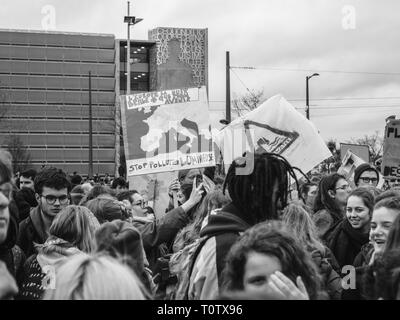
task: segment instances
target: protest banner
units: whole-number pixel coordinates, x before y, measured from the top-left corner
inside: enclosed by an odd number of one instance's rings
[[[340,143],[340,148],[341,160],[343,160],[348,150],[349,150],[357,156],[362,159],[366,162],[369,162],[370,160],[369,148],[368,145],[353,144],[347,143]]]
[[[345,176],[346,179],[349,183],[352,188],[356,188],[354,181],[354,173],[356,168],[362,164],[367,162],[362,159],[355,154],[350,150],[348,150],[342,161],[341,167],[339,168],[337,172],[342,175]],[[384,182],[383,174],[382,176],[379,172],[379,181],[377,186],[380,190],[383,186]]]
[[[207,95],[205,86],[197,88],[187,88],[171,90],[150,92],[121,96],[121,110],[125,152],[128,176],[140,175],[211,166],[215,165],[214,149],[211,134]]]
[[[300,169],[305,173],[309,171],[324,160],[332,156],[325,143],[312,122],[308,120],[301,114],[281,95],[275,95],[244,116],[237,119],[223,129],[216,138],[216,143],[221,151],[223,158],[224,165],[229,166],[233,159],[241,156],[245,151],[260,152],[264,151],[279,154],[286,158],[291,165]]]
[[[390,179],[400,179],[400,120],[392,120],[388,121],[385,127],[384,143],[383,148],[382,167],[382,171],[385,178]]]

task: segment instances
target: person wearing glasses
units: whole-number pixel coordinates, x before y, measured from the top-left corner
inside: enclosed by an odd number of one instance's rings
[[[35,194],[38,205],[37,207],[32,209],[28,217],[20,223],[17,243],[28,257],[36,253],[34,247],[34,243],[39,244],[43,244],[49,235],[49,229],[54,219],[62,209],[69,205],[69,193],[71,189],[71,184],[66,175],[62,170],[55,168],[47,168],[40,172],[35,178],[34,182]]]
[[[357,187],[367,186],[371,186],[375,187],[378,185],[379,181],[379,174],[377,170],[369,164],[368,163],[364,163],[359,166],[355,169],[354,178],[354,182]]]
[[[320,182],[314,204],[314,214],[312,217],[317,229],[317,234],[322,241],[326,244],[327,239],[329,235],[337,225],[339,223],[345,218],[345,208],[349,194],[352,191],[350,186],[345,177],[337,173],[333,173],[322,178]]]

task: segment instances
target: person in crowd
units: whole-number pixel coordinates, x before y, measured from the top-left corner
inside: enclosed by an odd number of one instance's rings
[[[368,163],[363,163],[356,168],[354,172],[354,181],[355,185],[359,187],[368,185],[376,187],[378,185],[379,181],[379,174],[377,170],[372,166]]]
[[[128,188],[127,183],[125,179],[121,177],[117,177],[119,178],[115,178],[112,183],[111,188],[116,190],[116,192],[119,192],[128,190]]]
[[[220,209],[226,205],[230,202],[229,198],[220,190],[215,190],[206,195],[198,208],[194,213],[192,218],[192,222],[185,227],[180,230],[175,239],[173,247],[173,251],[177,252],[183,249],[195,241],[200,237],[200,231],[203,225],[208,223],[204,220],[208,220],[209,215],[215,210]]]
[[[73,256],[56,270],[56,274],[57,284],[54,290],[47,290],[42,300],[146,300],[145,290],[143,285],[131,269],[114,258],[107,255],[98,255],[81,254]]]
[[[374,197],[368,189],[364,187],[359,187],[352,191],[347,201],[346,212],[346,219],[339,223],[328,239],[328,245],[338,262],[341,269],[344,265],[352,265],[356,257],[361,252],[361,247],[369,242],[369,237],[370,225],[374,204]]]
[[[389,190],[394,190],[399,192],[400,190],[400,179],[390,178],[391,179],[387,179],[387,183]]]
[[[21,221],[25,219],[29,216],[31,210],[37,206],[38,204],[35,196],[35,192],[33,189],[29,188],[22,188],[21,190],[17,191],[14,197],[15,203],[18,209],[19,217]]]
[[[19,187],[20,189],[25,188],[29,188],[34,191],[34,180],[37,174],[36,170],[32,169],[30,169],[22,172],[20,175],[19,183]]]
[[[400,191],[392,190],[388,190],[384,191],[375,197],[375,203],[377,203],[384,199],[395,197],[400,197]]]
[[[71,204],[75,205],[79,205],[85,195],[85,193],[81,185],[76,185],[76,186],[72,188],[71,193],[70,191]]]
[[[303,202],[306,207],[307,211],[312,212],[312,209],[314,205],[314,201],[317,194],[318,185],[314,183],[310,182],[306,182],[300,186],[300,193]]]
[[[318,271],[306,249],[278,222],[264,222],[256,225],[247,230],[230,249],[226,259],[223,275],[223,289],[231,292],[242,291],[249,294],[272,299],[299,300],[313,300],[326,298]]]
[[[336,173],[332,173],[322,178],[319,184],[317,195],[314,204],[314,214],[312,217],[317,229],[317,235],[325,244],[327,239],[327,238],[339,222],[343,220],[345,216],[345,207],[347,203],[347,199],[351,191],[350,185],[342,175]]]
[[[115,199],[101,196],[88,201],[85,205],[96,217],[100,224],[102,224],[106,222],[110,222],[116,220],[124,220],[128,218],[128,214],[124,206]]]
[[[62,170],[55,168],[48,168],[40,172],[36,177],[34,183],[36,199],[39,205],[31,211],[29,216],[20,223],[17,243],[28,257],[35,253],[34,244],[43,244],[49,236],[49,229],[54,219],[61,210],[69,204],[69,194],[71,186],[66,174]]]
[[[41,245],[37,245],[38,254],[30,256],[25,265],[25,274],[19,296],[20,299],[33,300],[38,300],[42,298],[44,291],[48,288],[52,289],[53,284],[50,282],[55,280],[51,278],[55,271],[63,262],[67,261],[73,256],[84,252],[89,253],[94,251],[95,245],[94,238],[96,230],[101,226],[92,213],[86,207],[71,205],[62,209],[59,214],[55,217],[49,230],[49,236],[45,243]],[[48,275],[49,279],[44,278]],[[57,278],[55,283],[58,285]]]
[[[397,246],[396,248],[386,251],[384,256],[374,262],[372,266],[367,267],[362,279],[362,294],[365,299],[370,300],[400,300],[400,248]]]
[[[301,206],[297,204],[289,204],[284,210],[282,221],[287,229],[303,248],[310,253],[322,277],[325,288],[331,299],[338,300],[340,299],[342,290],[339,265],[338,265],[335,257],[329,248],[322,244],[318,238],[316,233],[316,229],[312,220],[307,211]]]
[[[189,299],[209,299],[218,295],[221,282],[221,274],[224,264],[224,260],[231,246],[239,238],[239,233],[260,222],[270,219],[278,219],[283,208],[287,205],[288,197],[289,177],[293,178],[297,184],[297,179],[293,169],[284,158],[275,154],[264,153],[255,155],[252,159],[253,169],[251,173],[237,174],[241,170],[245,173],[248,157],[242,157],[234,160],[228,170],[225,181],[223,191],[228,190],[231,199],[231,203],[222,208],[218,213],[209,217],[208,224],[200,231],[200,237],[206,237],[206,240],[200,250],[193,267],[190,277],[189,294]]]
[[[100,196],[101,195],[110,195],[110,198],[115,199],[116,199],[116,191],[113,189],[111,189],[107,186],[99,185],[97,184],[92,187],[84,196],[81,200],[80,205],[86,205],[87,202],[96,198]]]
[[[85,181],[87,182],[84,182],[81,186],[84,191],[85,195],[89,193],[93,188],[93,185],[89,182]]]
[[[18,224],[11,216],[9,208],[12,186],[11,182],[12,174],[9,166],[4,163],[0,156],[0,262],[4,263],[8,272],[13,278],[16,283],[19,284],[23,275],[23,265],[25,261],[25,256],[20,247],[16,245],[18,230]],[[8,279],[7,273],[3,273],[5,280]],[[8,289],[12,288],[7,286]],[[9,280],[7,283],[10,284]]]
[[[138,218],[147,218],[151,221],[155,219],[154,214],[148,212],[148,203],[144,198],[138,191],[134,190],[130,190],[128,191],[124,191],[117,194],[117,200],[123,202],[126,208],[131,213],[133,217]]]
[[[96,241],[96,252],[104,252],[118,259],[132,269],[144,285],[151,295],[155,293],[155,286],[152,280],[152,273],[148,267],[148,263],[145,254],[142,240],[140,232],[133,226],[127,222],[119,220],[115,220],[111,222],[106,222],[97,230],[95,235]]]
[[[72,175],[71,180],[71,184],[72,186],[70,187],[74,188],[74,187],[79,185],[81,184],[83,179],[82,176],[78,175],[76,172]]]

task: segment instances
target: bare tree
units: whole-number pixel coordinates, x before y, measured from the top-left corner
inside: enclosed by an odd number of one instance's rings
[[[350,143],[362,145],[367,145],[369,148],[370,157],[370,161],[371,163],[375,163],[381,156],[382,158],[383,148],[383,143],[384,141],[383,136],[381,136],[379,131],[375,131],[375,133],[370,135],[364,135],[364,137],[360,138],[353,138],[347,143]]]
[[[6,139],[4,144],[6,149],[11,153],[13,160],[13,169],[14,173],[16,172],[20,172],[26,170],[29,165],[30,161],[30,154],[26,147],[23,143],[20,137],[16,135],[11,135]]]
[[[261,90],[254,92],[250,92],[242,96],[233,99],[232,104],[233,110],[236,111],[239,116],[241,116],[246,113],[256,108],[265,100],[264,95],[264,91],[262,88]]]

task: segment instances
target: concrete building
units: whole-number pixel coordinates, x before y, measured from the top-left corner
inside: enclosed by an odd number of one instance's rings
[[[114,175],[123,159],[120,136],[119,111],[119,96],[126,93],[126,39],[115,39],[115,35],[13,30],[0,30],[0,146],[6,147],[11,137],[18,138],[28,149],[30,156],[29,167],[40,169],[42,165],[59,167],[70,173],[76,171],[85,176],[88,172],[89,152],[89,70],[91,74],[93,120],[93,173]],[[207,58],[207,29],[157,28],[149,31],[149,40],[131,40],[131,94],[148,91],[208,85]]]

